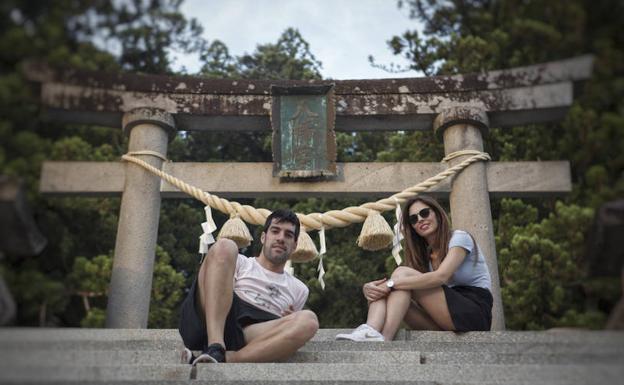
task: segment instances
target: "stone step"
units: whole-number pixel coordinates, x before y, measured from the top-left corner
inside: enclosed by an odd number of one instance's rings
[[[349,364],[283,363],[281,364],[201,364],[194,370],[188,365],[75,366],[71,367],[39,366],[35,368],[26,366],[10,366],[0,365],[1,384],[60,384],[71,383],[184,384],[204,384],[208,383],[231,384],[237,383],[256,384],[298,383],[303,384],[321,383],[326,384],[372,383],[461,384],[515,384],[526,383],[563,384],[620,384],[624,371],[621,365],[490,365],[391,365]]]
[[[104,365],[92,366],[62,366],[38,365],[34,362],[32,366],[6,366],[0,363],[0,384],[63,384],[73,382],[81,383],[96,382],[108,383],[129,382],[136,383],[146,381],[169,383],[188,383],[191,378],[192,367],[188,365],[120,365],[108,366]]]
[[[334,336],[345,329],[321,329],[314,339],[304,346],[289,362],[341,363],[381,361],[391,363],[396,360],[403,362],[421,362],[438,364],[467,362],[488,364],[535,363],[563,364],[578,363],[621,363],[624,359],[624,332],[561,331],[557,332],[480,332],[462,333],[436,332],[402,332],[404,340],[388,342],[366,342],[334,341]],[[177,330],[131,329],[51,329],[29,328],[2,328],[0,332],[0,362],[22,363],[31,360],[38,362],[62,365],[68,362],[74,362],[78,365],[155,364],[164,363],[177,364],[183,346]]]
[[[181,351],[174,350],[162,351],[147,350],[143,351],[109,350],[80,350],[62,351],[36,350],[16,353],[5,350],[0,350],[0,362],[5,365],[25,366],[31,364],[37,364],[45,366],[104,366],[127,365],[173,365],[181,363]],[[410,364],[418,364],[421,360],[420,352],[406,351],[372,352],[362,351],[334,351],[332,352],[298,352],[285,362],[292,363],[373,363],[380,362]]]
[[[286,362],[292,363],[361,363],[384,364],[407,364],[411,365],[420,364],[506,364],[549,364],[566,365],[589,364],[614,364],[624,366],[624,354],[616,354],[596,352],[588,353],[561,352],[555,353],[496,353],[471,351],[459,352],[427,352],[405,351],[299,351]]]
[[[547,343],[570,342],[594,344],[624,344],[624,332],[618,331],[594,331],[578,329],[556,329],[545,331],[506,331],[472,332],[459,333],[438,331],[412,331],[401,329],[393,341],[417,341],[438,342],[471,343],[477,342],[486,343],[490,342],[495,343],[507,342],[512,343],[532,343],[536,342]],[[349,333],[353,329],[319,329],[312,341],[334,341],[337,333]]]
[[[63,384],[67,383],[114,384],[273,384],[379,384],[383,383],[402,384],[466,384],[487,383],[524,384],[529,383],[560,384],[621,383],[624,376],[624,332],[566,330],[541,332],[475,332],[465,333],[400,331],[398,340],[390,342],[365,342],[335,341],[334,336],[346,329],[323,329],[286,363],[268,364],[254,364],[200,365],[196,368],[179,364],[183,345],[177,330],[1,328],[0,333],[0,384]]]
[[[624,367],[624,353],[619,353],[615,354],[607,352],[588,352],[584,353],[570,352],[544,353],[528,353],[524,352],[516,353],[496,353],[472,351],[474,352],[425,352],[420,355],[420,363],[433,365],[450,364],[464,365],[469,364],[502,364],[511,365],[526,364],[571,365],[589,365],[598,364],[619,365]]]
[[[421,356],[420,352],[414,351],[386,351],[380,352],[358,351],[299,351],[285,362],[290,363],[361,363],[376,364],[380,362],[389,363],[404,364],[408,365],[419,364],[421,360]]]
[[[397,334],[395,341],[418,341],[468,343],[477,342],[502,342],[525,343],[540,342],[547,343],[570,342],[598,344],[607,343],[624,343],[624,332],[612,331],[592,331],[576,329],[564,329],[544,331],[510,331],[488,332],[471,332],[461,333],[426,331],[410,331],[401,329]],[[87,341],[91,342],[104,341],[153,341],[177,343],[181,341],[177,329],[94,329],[72,328],[14,328],[6,327],[0,329],[0,341],[10,343],[21,341],[53,342],[58,341]],[[320,329],[311,341],[334,341],[336,334],[349,332],[353,329]]]
[[[208,381],[278,381],[282,382],[329,381],[339,382],[346,381],[358,382],[381,381],[405,381],[447,383],[504,383],[511,382],[538,383],[595,384],[619,384],[624,374],[624,367],[616,365],[429,365],[339,364],[325,364],[301,363],[299,364],[236,364],[216,365],[212,364],[198,365],[196,376],[197,380]]]
[[[33,347],[46,348],[63,348],[70,345],[77,349],[97,349],[101,350],[114,349],[131,350],[142,349],[153,350],[182,348],[182,341],[176,329],[159,330],[155,329],[55,329],[29,328],[0,328],[0,339],[2,346],[28,349]],[[532,332],[472,332],[466,333],[405,331],[401,330],[398,339],[391,343],[396,344],[404,344],[414,347],[422,346],[443,347],[451,344],[457,346],[471,346],[476,343],[485,346],[493,344],[552,345],[587,345],[624,346],[624,332],[590,331]],[[316,346],[328,346],[327,350],[335,350],[334,346],[351,342],[333,340],[337,333],[349,331],[345,329],[321,329],[310,343]]]
[[[608,344],[591,344],[575,342],[544,343],[538,342],[533,343],[491,342],[484,343],[480,342],[467,343],[445,342],[411,341],[375,342],[329,341],[310,341],[299,350],[308,352],[317,351],[409,351],[454,353],[469,352],[486,352],[500,354],[564,354],[568,353],[585,354],[624,354],[624,345],[616,341]]]
[[[501,353],[466,351],[462,352],[427,352],[392,350],[386,351],[304,351],[298,352],[285,362],[292,363],[328,363],[413,364],[590,364],[595,363],[624,365],[624,354],[614,354],[607,352],[594,352],[584,353],[568,352],[546,353]],[[47,350],[15,351],[0,349],[0,361],[5,365],[23,366],[35,363],[45,366],[104,366],[127,365],[172,365],[181,363],[181,350],[81,350],[55,351]]]
[[[39,349],[15,352],[4,349],[0,349],[0,363],[7,365],[26,365],[31,364],[47,366],[105,366],[128,365],[170,365],[181,364],[181,350],[87,350],[83,349],[79,350],[67,350],[63,351],[53,350],[39,350]]]

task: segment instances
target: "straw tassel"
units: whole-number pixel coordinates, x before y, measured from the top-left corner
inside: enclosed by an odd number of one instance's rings
[[[224,224],[221,229],[218,235],[217,239],[225,238],[233,240],[237,245],[239,249],[249,246],[253,239],[247,227],[238,214],[234,212],[230,217]]]
[[[294,262],[307,262],[313,260],[318,254],[317,248],[311,238],[307,233],[303,227],[301,227],[296,249],[291,255],[290,259]]]
[[[377,210],[370,210],[362,228],[362,230],[357,242],[360,247],[366,250],[376,251],[388,247],[392,242],[394,236],[392,230],[389,225]]]

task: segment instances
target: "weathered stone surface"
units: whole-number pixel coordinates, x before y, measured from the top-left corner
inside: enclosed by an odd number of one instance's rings
[[[486,364],[490,365],[494,364],[515,365],[525,364],[538,365],[591,365],[597,362],[604,364],[615,365],[624,365],[624,357],[616,354],[598,354],[590,352],[564,352],[560,351],[533,353],[526,352],[510,353],[479,351],[469,351],[465,352],[428,352],[421,355],[421,364],[431,364],[435,365],[454,364],[460,365],[477,364]]]
[[[165,94],[84,88],[79,86],[53,83],[42,85],[42,98],[45,105],[53,109],[68,110],[65,114],[60,116],[61,120],[95,124],[111,124],[111,113],[119,117],[123,113],[138,108],[148,106],[160,109],[174,115],[194,116],[193,125],[187,125],[186,119],[177,119],[176,125],[179,130],[190,130],[199,129],[204,122],[209,122],[204,129],[227,130],[234,129],[246,117],[264,117],[261,129],[269,129],[269,119],[271,104],[270,95]],[[472,105],[493,113],[513,112],[556,109],[570,106],[573,98],[572,82],[523,88],[436,94],[396,94],[336,95],[337,131],[361,130],[356,120],[340,120],[339,117],[404,116],[403,121],[407,122],[417,116],[422,116],[423,123],[414,126],[415,130],[430,126],[435,115],[443,110],[460,105]],[[552,116],[535,114],[533,122],[550,121],[560,116]],[[391,125],[388,120],[386,130],[408,129],[404,123],[401,127]],[[499,117],[498,123],[514,124],[509,119]],[[221,127],[217,126],[211,119],[216,116],[220,117]],[[75,121],[70,111],[78,111]],[[89,115],[80,114],[80,111],[90,111]],[[49,117],[55,118],[54,111],[50,111]],[[345,126],[347,122],[354,125]]]
[[[0,363],[0,378],[3,384],[14,383],[67,383],[72,382],[79,383],[90,382],[117,383],[125,381],[129,383],[140,383],[144,381],[186,381],[190,379],[191,371],[191,365],[149,365],[81,366],[44,366],[38,365],[33,369],[31,365],[25,366],[6,366]]]
[[[25,66],[25,74],[33,81],[44,83],[59,83],[125,91],[133,91],[163,93],[269,95],[272,85],[283,87],[336,84],[336,94],[393,94],[455,92],[478,90],[522,87],[588,79],[591,75],[593,60],[591,54],[564,60],[516,68],[469,74],[416,78],[361,80],[281,80],[213,79],[188,76],[172,76],[119,73],[107,73],[69,69],[55,70],[43,64],[31,63]]]
[[[480,108],[474,108],[470,106],[458,106],[456,107],[442,110],[436,117],[433,124],[433,129],[439,140],[443,140],[443,134],[445,129],[452,125],[461,124],[468,124],[477,128],[481,131],[482,137],[486,137],[489,133],[489,120],[485,111]]]
[[[460,344],[485,343],[499,344],[500,343],[521,344],[544,343],[552,344],[573,342],[580,344],[589,344],[616,345],[621,344],[624,352],[624,332],[616,331],[595,331],[579,329],[553,329],[545,331],[502,331],[472,332],[459,333],[440,331],[420,331],[400,329],[394,341],[411,341],[415,343],[430,342],[436,342]],[[349,332],[353,329],[320,329],[315,336],[312,341],[316,342],[327,341],[333,341],[336,334]]]
[[[411,365],[421,362],[421,354],[417,351],[378,351],[374,352],[366,351],[300,351],[285,362],[292,363],[362,363],[377,364],[381,362],[388,363]]]
[[[385,197],[412,186],[446,169],[443,163],[411,163],[407,162],[391,163],[338,163],[338,178],[321,183],[297,182],[283,182],[272,176],[272,163],[190,163],[176,162],[163,164],[163,171],[203,190],[225,198],[248,197],[301,197],[310,195],[328,197]],[[485,165],[490,195],[494,197],[541,196],[571,192],[569,161],[545,161],[541,162],[489,162]],[[124,164],[111,162],[54,162],[48,161],[43,164],[40,187],[42,193],[52,195],[111,196],[120,194],[123,189],[125,178]],[[161,195],[165,198],[184,198],[189,197],[164,181],[161,185]],[[450,181],[446,180],[430,190],[433,195],[444,197],[450,192]]]
[[[169,349],[153,350],[149,349],[142,350],[139,346],[128,349],[121,349],[117,348],[96,350],[82,347],[79,343],[77,347],[67,349],[61,354],[52,354],[50,350],[44,349],[37,347],[29,350],[28,354],[10,354],[5,350],[0,350],[0,362],[6,366],[26,366],[35,362],[42,366],[63,366],[67,367],[82,366],[107,366],[174,365],[181,364],[181,356],[180,349],[171,348]]]
[[[265,380],[288,381],[315,380],[350,381],[403,381],[407,379],[414,381],[433,381],[445,383],[481,383],[517,381],[538,383],[543,381],[576,384],[603,383],[617,383],[624,371],[621,367],[610,365],[565,365],[415,365],[411,366],[391,364],[317,364],[297,364],[296,369],[289,364],[265,364],[261,366],[252,364],[200,365],[197,372],[197,380],[219,380],[223,381],[244,380]]]
[[[556,342],[543,342],[537,341],[528,343],[506,342],[508,341],[499,342],[495,341],[466,343],[422,340],[422,341],[361,342],[343,341],[311,341],[301,348],[301,352],[327,351],[419,351],[426,356],[427,352],[463,353],[468,352],[487,352],[499,354],[566,354],[572,352],[579,354],[590,354],[598,352],[602,355],[615,355],[621,358],[624,354],[624,347],[620,346],[621,340],[617,343],[577,343],[571,340]]]
[[[130,136],[131,130],[138,125],[145,124],[155,125],[165,130],[168,134],[170,139],[174,138],[176,133],[175,122],[172,115],[165,111],[157,108],[145,107],[139,107],[129,111],[122,116],[122,126],[125,134]]]
[[[446,109],[466,104],[489,112],[492,126],[545,122],[560,119],[564,110],[572,104],[574,81],[590,78],[593,59],[589,55],[563,61],[485,73],[440,77],[405,79],[333,81],[266,81],[211,79],[122,74],[105,74],[96,72],[33,70],[26,71],[32,79],[42,83],[42,101],[49,109],[49,117],[65,121],[117,126],[122,113],[141,107],[157,108],[175,115],[178,130],[237,130],[244,129],[270,130],[269,114],[271,107],[270,86],[289,87],[297,85],[336,85],[336,131],[428,129],[435,115]],[[384,124],[375,127],[368,119],[373,117]]]

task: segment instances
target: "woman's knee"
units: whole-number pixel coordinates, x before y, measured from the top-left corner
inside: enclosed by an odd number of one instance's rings
[[[392,279],[402,278],[408,276],[412,276],[416,274],[420,274],[418,271],[412,268],[405,266],[398,266],[393,272],[391,276]]]

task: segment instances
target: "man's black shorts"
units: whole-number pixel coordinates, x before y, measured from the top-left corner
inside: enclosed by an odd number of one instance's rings
[[[256,307],[242,300],[235,294],[233,294],[233,300],[231,308],[226,319],[224,334],[225,350],[235,351],[240,349],[246,345],[243,328],[249,325],[279,318],[279,317]],[[200,316],[201,306],[198,306],[199,300],[199,296],[197,292],[197,277],[193,283],[189,292],[182,304],[181,309],[179,328],[179,332],[186,347],[192,350],[203,350],[207,344],[208,338],[205,324],[202,317]]]

